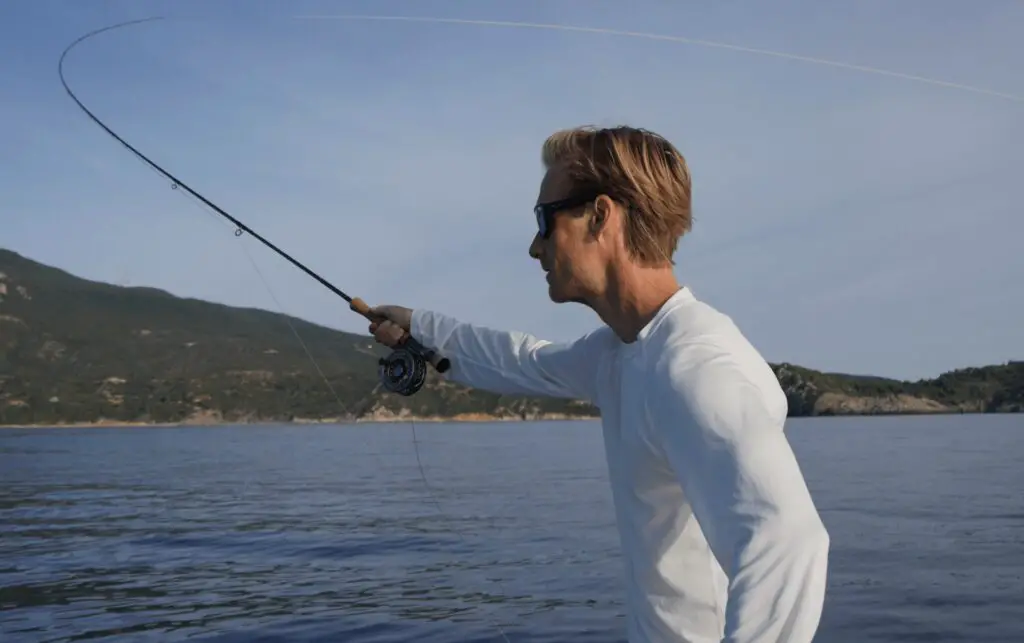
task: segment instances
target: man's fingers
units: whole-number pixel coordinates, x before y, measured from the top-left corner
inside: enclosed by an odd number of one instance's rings
[[[388,305],[384,305],[369,308],[366,316],[370,318],[369,331],[378,343],[394,348],[404,343],[411,323],[412,309]]]
[[[368,310],[367,315],[372,318],[372,321],[380,323],[386,320],[406,330],[410,328],[412,312],[411,309],[392,305],[382,305],[380,306],[372,307]]]
[[[403,329],[397,325],[389,321],[385,321],[378,323],[371,323],[370,330],[374,337],[379,343],[392,347],[400,343],[403,338],[405,333]]]

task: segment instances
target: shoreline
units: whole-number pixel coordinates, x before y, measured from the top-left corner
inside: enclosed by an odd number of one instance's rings
[[[104,420],[89,422],[79,422],[24,424],[0,424],[0,429],[20,429],[109,428],[140,428],[246,426],[283,426],[328,425],[350,426],[372,424],[397,424],[413,422],[425,424],[462,423],[552,422],[559,421],[587,421],[600,420],[599,416],[574,416],[548,415],[525,419],[517,416],[488,416],[480,414],[465,414],[451,417],[419,416],[402,416],[352,419],[342,418],[275,420],[247,421],[243,420],[231,421],[207,418],[195,418],[177,422],[159,422]]]
[[[344,418],[301,418],[290,420],[247,421],[243,420],[231,421],[209,418],[192,418],[178,422],[157,422],[106,420],[87,422],[70,422],[50,424],[0,424],[0,429],[61,429],[84,428],[144,428],[246,426],[288,426],[321,425],[353,426],[358,425],[417,423],[425,424],[468,423],[556,422],[573,421],[599,421],[601,416],[582,416],[553,414],[527,418],[516,416],[492,416],[481,414],[463,414],[449,417],[425,416],[397,416],[348,419]],[[787,420],[812,418],[821,419],[941,416],[964,415],[993,415],[1014,414],[1014,412],[949,411],[922,412],[854,413],[788,416]]]

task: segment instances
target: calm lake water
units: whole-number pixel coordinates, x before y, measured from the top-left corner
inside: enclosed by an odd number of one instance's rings
[[[598,425],[589,423],[416,425],[415,434],[428,487],[421,476],[410,425],[0,430],[0,639],[4,641],[325,641],[457,643],[513,643],[623,641],[618,552]],[[870,643],[901,641],[1023,642],[1024,633],[1024,416],[791,420],[788,431],[833,541],[830,587],[818,641]]]

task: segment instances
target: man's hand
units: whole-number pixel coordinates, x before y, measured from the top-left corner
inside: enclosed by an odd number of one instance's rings
[[[377,319],[369,325],[369,330],[377,342],[393,348],[400,344],[410,330],[411,325],[412,309],[391,305],[385,305],[372,308],[370,312]]]

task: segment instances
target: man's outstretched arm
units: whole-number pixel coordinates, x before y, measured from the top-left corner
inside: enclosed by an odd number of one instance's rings
[[[658,442],[692,506],[696,518],[729,582],[723,643],[810,643],[819,624],[826,586],[829,540],[783,429],[786,413],[785,399],[781,392],[755,385],[740,366],[733,364],[728,356],[691,356],[659,370],[663,377],[653,383],[648,398],[648,410]]]
[[[437,312],[420,309],[412,310],[395,306],[380,306],[372,311],[391,321],[389,325],[371,324],[371,331],[380,343],[393,346],[399,330],[406,332],[426,347],[432,348],[451,360],[451,367],[446,376],[449,380],[475,388],[503,394],[538,395],[595,402],[595,385],[601,348],[597,345],[603,338],[594,332],[570,343],[552,343],[521,332],[496,330],[464,322]]]

